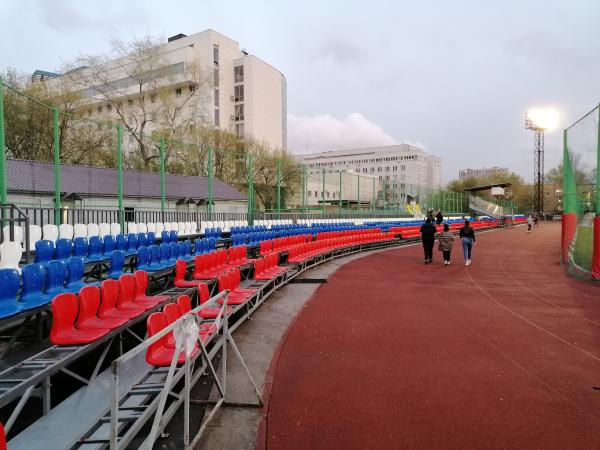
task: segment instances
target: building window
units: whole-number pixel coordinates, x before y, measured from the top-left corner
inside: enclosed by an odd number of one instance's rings
[[[189,88],[190,95],[191,94],[195,93],[196,89],[196,86],[195,85],[190,85]]]
[[[219,89],[215,89],[214,92],[214,106],[219,106]]]
[[[108,104],[110,105],[107,105],[107,112],[111,113],[110,112],[112,111],[112,105]]]
[[[377,170],[377,172],[382,172],[382,167],[378,167]]]
[[[375,169],[374,167],[371,167],[370,170],[371,173],[374,173]]]
[[[215,109],[214,112],[214,118],[215,126],[218,127],[220,126],[220,120],[219,113],[219,109]]]
[[[390,167],[388,166],[385,167],[385,172],[389,172],[390,171]]]
[[[91,116],[92,116],[92,110],[90,110],[92,109],[88,110],[88,117]]]
[[[244,135],[244,124],[242,123],[239,123],[235,124],[235,132],[237,136],[243,137]]]
[[[214,71],[214,85],[215,87],[219,87],[219,72],[218,68],[215,68]]]
[[[213,47],[213,60],[215,64],[218,64],[219,62],[219,50],[218,45],[214,44]]]
[[[234,82],[238,83],[239,82],[243,82],[244,80],[244,65],[234,66]]]
[[[97,110],[98,114],[101,114],[102,112],[102,106],[98,106]]]
[[[244,105],[242,104],[237,104],[239,105],[235,105],[235,120],[238,121],[243,121],[244,119]]]
[[[133,107],[133,100],[129,99],[131,100],[128,100],[128,106],[129,108]]]
[[[308,190],[307,193],[309,198],[310,196],[311,198],[312,191]]]
[[[242,84],[240,85],[236,85],[234,88],[234,99],[237,103],[238,102],[244,101],[244,85]]]
[[[363,173],[367,173],[367,168],[363,168]]]
[[[318,195],[318,193],[316,190],[315,192],[315,197],[319,196]]]
[[[181,88],[177,88],[175,91],[176,96],[181,96],[182,92]]]

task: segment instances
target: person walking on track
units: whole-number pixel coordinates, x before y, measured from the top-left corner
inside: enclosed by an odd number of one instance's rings
[[[436,227],[432,223],[432,218],[427,216],[426,222],[421,226],[420,230],[424,252],[425,258],[425,264],[432,263],[433,259],[433,250],[435,235],[437,231]]]
[[[435,215],[437,225],[441,225],[443,222],[443,215],[441,211],[442,210],[438,210],[436,216]]]
[[[533,223],[533,218],[531,214],[530,214],[527,219],[528,232],[531,232],[531,230]]]
[[[468,220],[466,220],[463,227],[459,231],[459,236],[462,240],[463,252],[466,266],[470,265],[471,259],[472,248],[475,243],[475,233]]]
[[[452,248],[453,248],[454,236],[449,230],[449,225],[444,223],[443,229],[438,238],[438,249],[442,252],[444,261],[443,264],[445,266],[450,264],[450,260]]]

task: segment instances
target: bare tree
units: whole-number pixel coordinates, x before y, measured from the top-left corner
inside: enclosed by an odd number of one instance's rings
[[[69,70],[65,75],[73,85],[79,87],[86,102],[82,109],[88,108],[90,115],[94,108],[106,109],[107,116],[121,123],[130,141],[133,164],[150,170],[159,158],[155,138],[162,137],[175,142],[183,140],[191,130],[206,125],[205,104],[211,81],[208,71],[204,71],[199,60],[188,62],[174,62],[169,60],[164,48],[157,40],[148,36],[131,42],[113,41],[111,53],[104,55],[81,55],[72,63],[68,65]],[[167,147],[165,159],[167,163],[172,156],[172,147]]]

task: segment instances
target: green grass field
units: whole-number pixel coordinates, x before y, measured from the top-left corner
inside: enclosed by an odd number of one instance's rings
[[[578,228],[573,257],[576,264],[587,270],[591,270],[593,251],[593,228],[588,226],[580,226]]]

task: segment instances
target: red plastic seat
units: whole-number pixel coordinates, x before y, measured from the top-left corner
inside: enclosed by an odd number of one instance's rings
[[[151,365],[158,367],[170,366],[171,362],[173,358],[175,349],[165,346],[168,340],[168,334],[159,339],[148,347],[146,354],[146,361]],[[147,320],[147,329],[148,337],[151,337],[164,329],[167,325],[167,321],[165,315],[161,312],[151,313]],[[182,351],[178,356],[177,364],[183,364],[185,361],[185,355]],[[192,358],[198,351],[197,346],[191,356]]]
[[[100,288],[96,286],[86,286],[80,290],[78,295],[79,305],[79,314],[76,325],[78,329],[115,329],[129,321],[127,317],[110,317],[100,318],[97,314],[101,303]]]
[[[72,293],[64,293],[58,295],[51,301],[51,308],[53,317],[52,326],[50,333],[50,341],[56,345],[79,345],[91,343],[104,336],[111,330],[109,329],[90,329],[82,330],[75,328],[75,320],[78,314],[78,303],[76,294]]]
[[[167,326],[171,324],[181,317],[181,312],[179,306],[175,303],[171,303],[166,305],[165,305],[163,309],[163,313],[166,319]],[[166,347],[175,348],[176,344],[173,332],[168,333],[168,338],[165,344]]]
[[[134,275],[122,275],[119,279],[119,295],[121,303],[122,304],[130,305],[136,307],[136,309],[143,309],[145,311],[154,307],[157,304],[153,301],[145,301],[141,300],[137,301],[134,300],[136,295],[136,281]]]
[[[135,317],[139,314],[132,311],[117,309],[117,302],[119,294],[119,285],[117,280],[110,279],[102,282],[100,287],[101,297],[101,303],[98,312],[98,317],[103,319],[114,318],[120,319],[123,318],[130,319]]]
[[[221,308],[217,307],[206,307],[199,311],[198,315],[204,319],[213,319],[217,318],[221,311]],[[204,283],[199,287],[199,299],[201,305],[205,303],[210,299],[210,294],[208,289],[208,285]],[[231,306],[228,306],[226,310],[226,314],[230,314],[233,309]]]
[[[148,309],[145,305],[138,304],[134,304],[132,300],[135,289],[127,288],[128,282],[120,279],[125,277],[129,277],[133,278],[133,275],[122,275],[117,282],[118,286],[118,296],[116,305],[118,310],[123,311],[129,313],[135,314],[134,317],[140,315]],[[125,290],[124,292],[120,292],[123,287]]]
[[[0,450],[7,450],[6,434],[5,431],[4,426],[1,422],[0,425]]]
[[[151,296],[146,294],[147,289],[148,285],[148,276],[147,272],[141,270],[137,270],[134,274],[136,282],[136,292],[134,300],[137,301],[152,301],[156,304],[163,303],[171,298],[167,295],[157,295]]]
[[[196,280],[186,280],[185,277],[187,270],[187,266],[186,261],[182,260],[177,260],[175,267],[175,275],[173,283],[176,287],[187,288],[193,287],[197,288],[200,282]]]

